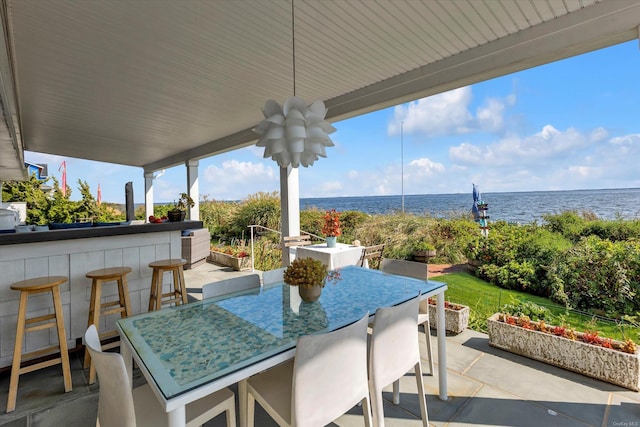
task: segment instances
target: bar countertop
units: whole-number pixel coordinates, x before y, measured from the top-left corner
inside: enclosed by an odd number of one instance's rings
[[[44,242],[101,237],[124,235],[182,230],[203,228],[203,221],[182,221],[178,222],[170,222],[155,224],[150,223],[137,225],[93,226],[95,227],[41,231],[37,231],[18,233],[10,233],[0,234],[0,245],[7,245]]]

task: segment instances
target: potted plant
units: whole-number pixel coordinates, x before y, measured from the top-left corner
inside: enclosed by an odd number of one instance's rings
[[[308,258],[296,258],[284,272],[283,279],[285,283],[291,286],[297,286],[301,298],[306,302],[311,302],[315,301],[320,297],[322,289],[325,285],[328,272],[328,268],[319,260]]]
[[[420,262],[427,262],[429,258],[435,257],[437,252],[435,246],[431,243],[425,241],[421,241],[416,244],[413,249],[413,253],[412,255],[415,261]]]
[[[327,237],[327,247],[336,247],[336,238],[341,235],[340,212],[338,212],[334,209],[331,210],[326,212],[324,216],[324,224],[322,229],[322,233]]]
[[[177,202],[175,202],[171,209],[168,210],[167,215],[171,222],[183,221],[186,216],[186,209],[192,207],[196,204],[191,197],[186,193],[182,192]]]

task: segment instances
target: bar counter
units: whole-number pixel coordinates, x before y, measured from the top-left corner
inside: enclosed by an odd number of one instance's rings
[[[161,259],[181,257],[181,234],[183,230],[203,228],[202,221],[185,221],[158,224],[120,225],[18,233],[0,234],[0,368],[10,366],[13,354],[19,297],[19,292],[9,289],[12,283],[40,276],[66,276],[69,280],[60,286],[69,348],[75,347],[86,331],[91,291],[91,280],[84,275],[89,271],[107,267],[128,266],[133,270],[127,277],[131,306],[134,314],[147,311],[152,270],[148,267],[149,263]],[[51,313],[53,305],[50,295],[43,294],[29,298],[28,311],[29,316]],[[33,351],[54,344],[56,340],[50,340],[50,332],[45,330],[28,334],[23,351]],[[103,302],[117,299],[117,286],[115,282],[103,284]],[[117,315],[101,317],[100,331],[114,330]],[[172,283],[171,275],[165,275],[165,287]]]

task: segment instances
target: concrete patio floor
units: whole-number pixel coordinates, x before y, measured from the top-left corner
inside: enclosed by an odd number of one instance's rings
[[[436,368],[433,376],[426,375],[429,369],[425,360],[423,366],[430,425],[437,426],[640,426],[640,393],[628,390],[490,347],[487,334],[467,330],[459,335],[447,337],[448,401],[438,399],[438,381]],[[94,426],[97,409],[99,383],[88,386],[88,372],[82,369],[83,350],[72,351],[71,363],[74,391],[64,394],[60,365],[21,376],[16,411],[9,414],[5,413],[9,381],[9,370],[0,372],[0,426],[27,427]],[[401,401],[399,406],[391,404],[391,392],[385,395],[385,420],[388,427],[420,426],[415,380],[411,372],[401,380]],[[184,273],[191,298],[199,299],[201,284],[248,272],[232,272],[226,268],[207,263]],[[364,425],[358,406],[331,425],[347,427]],[[277,426],[259,407],[256,412],[256,426]],[[208,427],[226,426],[223,415],[204,425]],[[137,385],[145,381],[137,370],[134,381]],[[437,365],[437,340],[433,337],[434,356]],[[426,353],[424,340],[421,340],[423,358]]]

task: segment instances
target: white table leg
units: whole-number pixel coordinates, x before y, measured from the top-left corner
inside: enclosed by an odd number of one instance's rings
[[[175,409],[167,414],[168,415],[169,427],[186,427],[186,413],[185,406],[180,406]]]
[[[444,296],[444,291],[437,295],[437,319],[438,317],[437,325],[438,345],[439,391],[439,398],[444,401],[448,400],[447,389],[447,380],[446,357],[446,340],[445,319]]]

